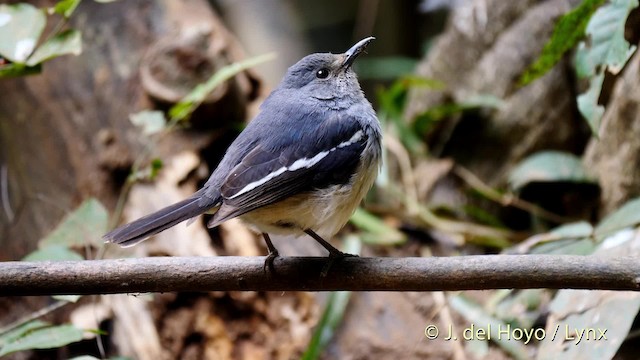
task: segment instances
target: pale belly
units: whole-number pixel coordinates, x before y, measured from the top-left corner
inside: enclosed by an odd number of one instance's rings
[[[332,237],[344,226],[360,203],[363,198],[371,187],[377,174],[378,166],[367,166],[367,171],[362,172],[358,171],[360,175],[351,180],[352,185],[335,185],[320,192],[312,192],[293,196],[277,203],[263,207],[241,216],[242,219],[257,231],[272,234],[294,235],[298,236],[303,235],[305,229],[311,229],[322,237],[328,240]]]

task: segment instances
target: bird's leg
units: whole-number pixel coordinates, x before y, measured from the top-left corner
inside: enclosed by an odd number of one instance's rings
[[[265,260],[263,269],[266,273],[267,269],[268,268],[272,273],[274,269],[273,263],[275,259],[275,258],[279,257],[279,253],[278,251],[273,244],[268,234],[266,233],[262,233],[262,235],[267,245],[268,250],[268,254]]]
[[[311,229],[306,229],[305,232],[325,248],[329,251],[329,257],[352,257],[357,255],[348,254],[341,251],[334,247]]]
[[[345,257],[358,257],[356,255],[345,253],[341,251],[334,247],[311,229],[306,229],[305,232],[329,251],[329,258],[322,271],[321,272],[322,277],[326,276],[329,270],[335,261],[341,259]]]

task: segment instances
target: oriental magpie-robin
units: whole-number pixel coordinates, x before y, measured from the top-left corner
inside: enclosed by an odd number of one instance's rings
[[[364,96],[352,67],[353,62],[374,38],[370,37],[358,42],[343,54],[319,53],[308,55],[290,68],[282,81],[263,103],[258,114],[230,146],[225,155],[204,186],[190,197],[116,229],[103,236],[106,241],[126,246],[132,246],[161,231],[204,213],[214,213],[207,225],[212,228],[231,218],[239,217],[263,235],[269,250],[266,265],[271,263],[278,253],[267,234],[308,234],[328,250],[331,257],[347,256],[324,240],[336,234],[346,223],[373,183],[379,169],[381,158],[381,129],[372,106]]]

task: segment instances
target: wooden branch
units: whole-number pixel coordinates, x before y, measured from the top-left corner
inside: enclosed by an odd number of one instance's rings
[[[640,290],[640,260],[631,257],[615,258],[561,255],[487,255],[477,256],[414,258],[345,258],[334,262],[326,276],[320,276],[328,258],[283,257],[275,260],[273,273],[263,271],[264,257],[163,257],[51,262],[0,262],[0,296],[71,294],[97,294],[192,291],[317,291],[340,290],[371,291],[420,291],[513,288],[556,288],[634,290]]]

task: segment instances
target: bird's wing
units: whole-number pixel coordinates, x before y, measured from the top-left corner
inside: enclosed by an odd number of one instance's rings
[[[269,148],[265,145],[259,144],[242,159],[231,171],[221,187],[222,206],[209,223],[210,227],[216,226],[221,222],[259,208],[279,201],[296,194],[318,188],[323,188],[333,184],[347,183],[359,164],[360,156],[366,145],[367,134],[356,120],[331,119],[325,122],[325,126],[317,126],[314,133],[307,133],[277,148]]]

